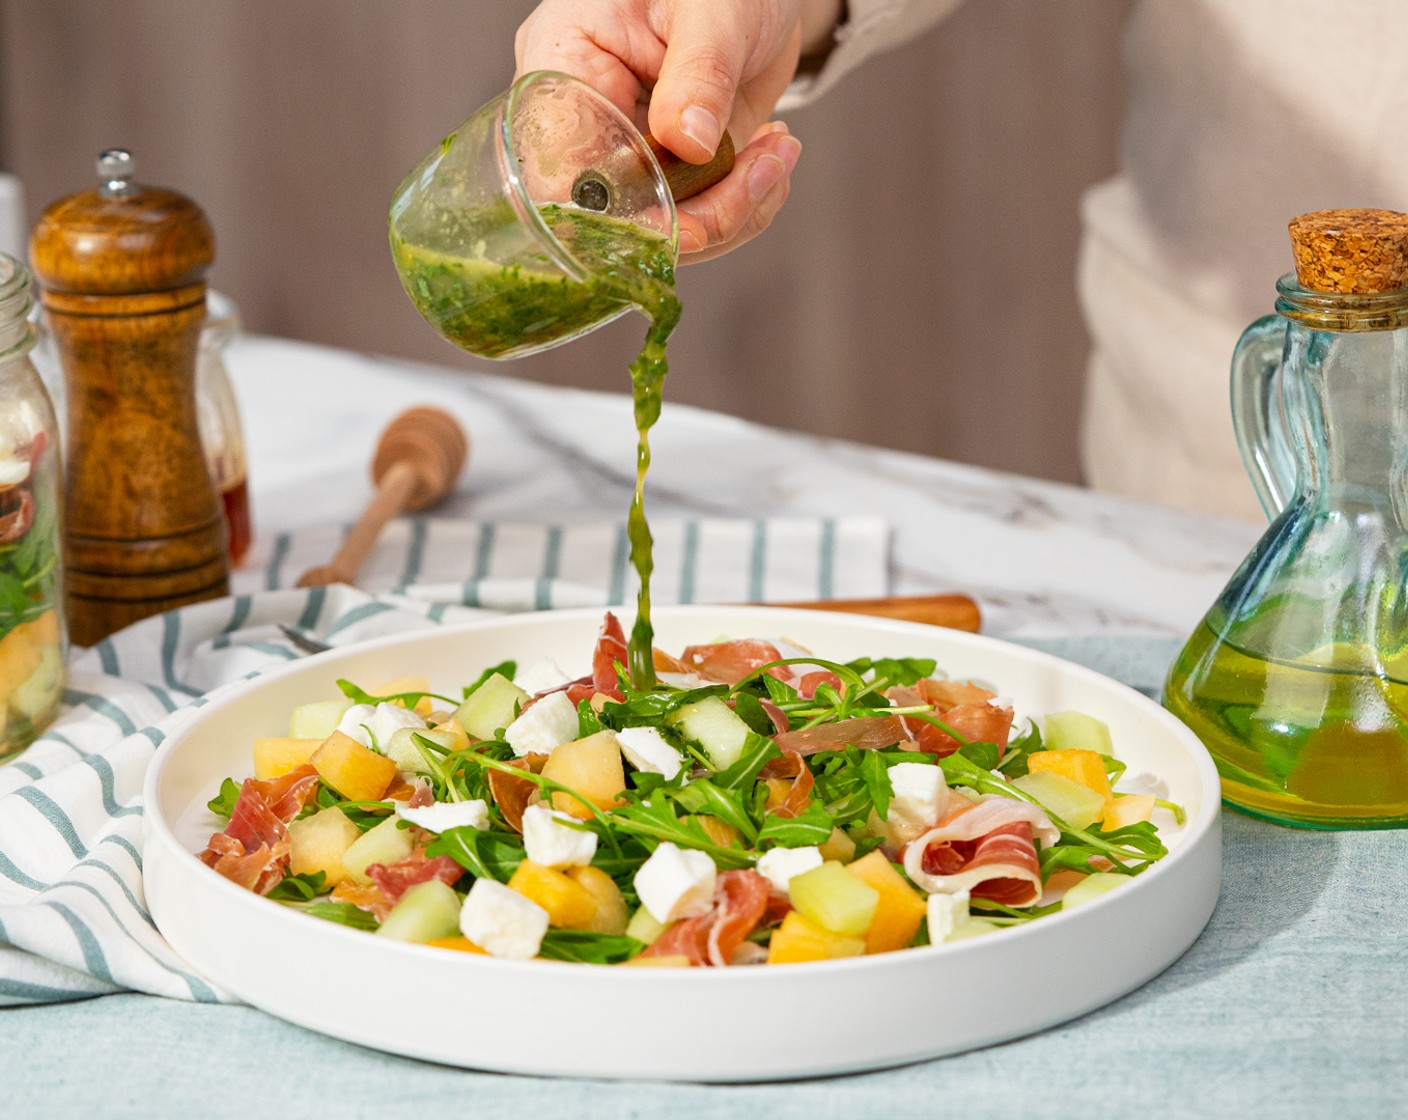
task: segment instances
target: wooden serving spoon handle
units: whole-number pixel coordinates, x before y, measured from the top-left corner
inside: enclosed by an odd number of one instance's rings
[[[858,599],[841,599],[767,604],[772,606],[853,613],[929,624],[976,633],[981,627],[981,612],[977,602],[965,595],[954,593],[917,596]]]
[[[443,410],[423,406],[407,410],[394,419],[380,438],[371,469],[377,491],[329,564],[307,569],[298,580],[297,587],[323,586],[335,582],[352,583],[385,524],[402,511],[428,508],[452,491],[468,456],[468,440],[458,422]]]

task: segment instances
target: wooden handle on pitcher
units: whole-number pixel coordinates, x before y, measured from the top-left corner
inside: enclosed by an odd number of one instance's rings
[[[733,168],[735,157],[734,145],[728,133],[724,132],[714,156],[706,164],[692,164],[677,156],[648,133],[644,137],[661,168],[674,199],[679,202],[699,193],[723,179]]]
[[[953,593],[917,596],[777,603],[767,604],[772,606],[844,612],[922,623],[977,633],[981,625],[981,612],[977,602],[965,595]]]

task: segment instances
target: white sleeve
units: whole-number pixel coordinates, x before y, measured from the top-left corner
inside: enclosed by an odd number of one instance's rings
[[[846,75],[872,56],[901,45],[926,31],[958,7],[962,0],[848,0],[848,19],[836,30],[835,43],[819,69],[809,73],[799,73],[780,100],[778,108],[783,111],[811,102],[830,89]]]

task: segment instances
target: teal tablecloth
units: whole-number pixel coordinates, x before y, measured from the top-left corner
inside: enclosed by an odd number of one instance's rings
[[[10,1120],[79,1117],[415,1116],[418,1120],[571,1116],[576,1120],[659,1116],[752,1118],[987,1117],[1333,1117],[1337,1120],[1408,1115],[1408,831],[1321,833],[1279,828],[1228,813],[1222,898],[1206,932],[1179,962],[1127,998],[1080,1019],[1024,1040],[894,1070],[814,1081],[732,1086],[559,1081],[469,1072],[383,1055],[304,1031],[246,1007],[195,1004],[132,994],[0,1011],[0,1116]],[[1041,645],[1142,687],[1153,687],[1173,650],[1167,642],[1088,639]],[[399,1015],[415,1030],[415,996],[393,977],[365,977],[368,1013]],[[884,1030],[885,1004],[878,994],[874,1006],[837,1009],[837,1031]],[[755,1034],[760,1046],[788,1028],[786,1008],[767,1021],[721,1025]],[[492,1012],[466,1008],[465,1030],[492,1029]],[[688,1009],[664,1008],[642,1030],[668,1029],[669,1016]]]

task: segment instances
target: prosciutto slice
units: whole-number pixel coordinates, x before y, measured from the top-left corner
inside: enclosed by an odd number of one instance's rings
[[[791,783],[781,801],[770,810],[774,815],[784,818],[796,817],[806,809],[815,780],[801,755],[794,751],[784,750],[782,757],[769,761],[759,772],[760,778],[790,780]]]
[[[250,778],[243,783],[226,830],[213,835],[199,858],[218,873],[238,884],[259,894],[266,894],[283,878],[289,859],[288,824],[316,793],[318,777],[312,765],[303,765],[278,778],[266,781]]]
[[[730,870],[719,874],[711,909],[702,916],[676,920],[640,955],[645,956],[685,956],[692,966],[727,966],[751,933],[762,921],[769,906],[771,887],[766,877],[753,870]]]
[[[687,647],[676,663],[708,680],[731,685],[736,684],[763,666],[801,652],[781,650],[775,643],[754,639],[743,639]],[[793,687],[804,698],[811,698],[821,684],[826,683],[839,690],[842,683],[833,671],[797,664],[776,666],[767,670],[769,674]]]
[[[1041,809],[1031,803],[988,794],[977,801],[965,804],[905,846],[901,860],[910,879],[928,893],[952,893],[967,889],[974,896],[1014,906],[1031,905],[1043,892],[1035,841],[1045,846],[1059,838],[1059,833]]]

